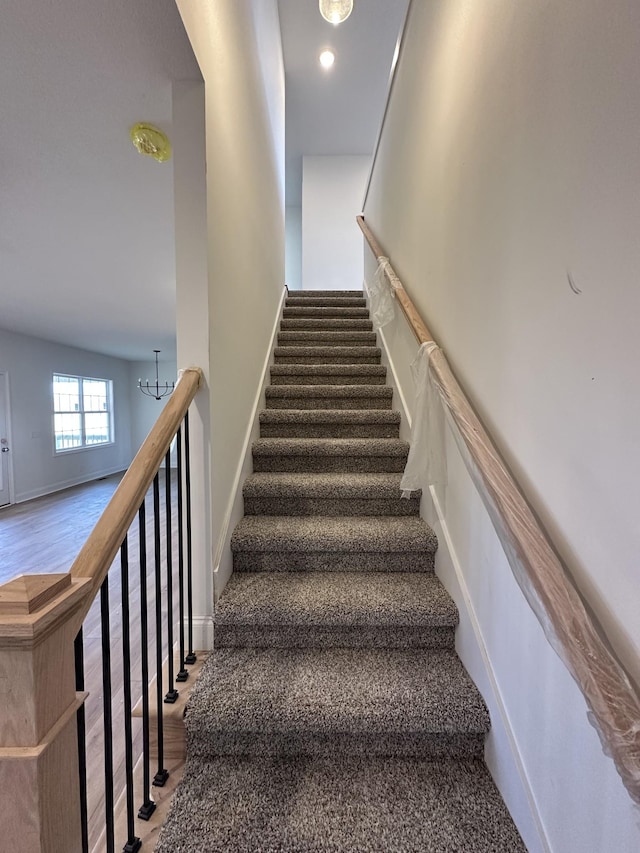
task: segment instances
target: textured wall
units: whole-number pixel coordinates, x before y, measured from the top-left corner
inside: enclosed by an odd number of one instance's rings
[[[11,451],[15,491],[13,498],[16,503],[125,469],[131,462],[131,427],[129,362],[0,329],[0,369],[9,375],[11,422]],[[54,455],[52,380],[54,372],[113,380],[115,442],[111,445]]]
[[[257,3],[246,0],[226,0],[204,4],[179,0],[178,4],[205,82],[207,180],[209,325],[213,547],[214,552],[228,516],[234,483],[242,461],[244,441],[285,279],[284,270],[284,75],[276,0]]]
[[[302,290],[302,209],[298,206],[286,206],[286,282],[289,290]]]
[[[303,156],[302,202],[302,286],[304,290],[325,289],[359,289],[362,283],[363,271],[363,257],[359,230],[355,222],[355,215],[360,213],[366,180],[371,164],[370,156]]]
[[[637,388],[640,245],[636,235],[640,214],[640,160],[638,154],[640,51],[640,6],[633,0],[609,4],[597,0],[516,4],[502,0],[449,0],[427,4],[414,2],[365,214],[410,292],[624,661],[637,678],[640,674],[637,566],[640,541],[637,513],[640,502],[640,398]],[[598,740],[586,721],[584,705],[546,651],[544,642],[500,572],[506,570],[487,520],[453,461],[445,513],[455,550],[468,576],[468,586],[538,807],[554,850],[570,853],[585,850],[636,849],[640,840],[625,791],[608,762],[602,764]]]

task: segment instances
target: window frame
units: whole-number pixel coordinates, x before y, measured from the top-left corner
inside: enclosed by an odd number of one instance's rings
[[[113,401],[113,380],[102,377],[93,377],[76,374],[69,374],[58,371],[53,371],[51,384],[52,402],[52,427],[53,449],[54,456],[62,455],[107,447],[115,444]],[[58,448],[56,434],[56,416],[65,414],[77,414],[80,418],[80,425],[81,443],[75,446]],[[55,385],[57,377],[75,380],[79,383],[79,407],[77,411],[56,409],[56,398]],[[106,384],[106,410],[84,409],[84,382],[98,382]],[[107,415],[108,431],[108,441],[87,443],[86,415],[99,413],[104,415],[105,411]]]

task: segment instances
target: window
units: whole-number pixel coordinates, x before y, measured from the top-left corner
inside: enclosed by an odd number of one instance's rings
[[[54,374],[53,380],[54,427],[55,453],[70,450],[107,444],[112,442],[112,384],[109,380]]]

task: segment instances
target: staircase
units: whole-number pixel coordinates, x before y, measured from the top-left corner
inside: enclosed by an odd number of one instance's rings
[[[486,706],[454,651],[455,605],[433,573],[437,537],[419,516],[419,494],[401,500],[399,485],[409,446],[399,438],[399,423],[362,292],[305,292],[287,298],[261,420],[261,437],[253,446],[254,472],[244,484],[245,515],[232,536],[234,573],[217,607],[214,648],[192,693],[186,719],[189,763],[156,849],[162,853],[182,851],[292,851],[308,853],[352,851],[451,851],[481,853],[526,850],[483,763],[484,738],[490,726]]]

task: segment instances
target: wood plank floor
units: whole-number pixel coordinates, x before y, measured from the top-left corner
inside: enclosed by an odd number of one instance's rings
[[[79,550],[120,482],[121,475],[114,475],[91,483],[0,510],[0,584],[21,573],[44,573],[68,571]],[[101,836],[104,825],[104,761],[101,623],[98,597],[84,622],[85,689],[90,693],[85,706],[87,747],[88,807],[91,851],[105,849]],[[125,761],[123,722],[124,696],[122,654],[122,618],[120,560],[118,556],[109,573],[111,672],[112,688],[114,789],[116,801],[124,787]],[[131,645],[131,681],[133,706],[140,700],[142,693],[141,668],[140,567],[138,556],[138,526],[136,520],[129,532],[129,590]],[[151,489],[145,500],[146,516],[148,631],[149,679],[156,674],[154,541],[153,503]],[[162,568],[161,593],[165,610],[167,596],[165,498],[164,475],[160,475],[160,521]],[[177,621],[178,603],[177,585],[178,543],[174,477],[172,481],[173,506],[171,526],[174,602],[174,625]],[[142,727],[140,719],[133,718],[134,763],[142,753]],[[142,782],[138,777],[135,796],[136,810],[143,800]],[[121,849],[127,837],[120,837],[122,822],[120,818],[116,849]],[[169,654],[165,630],[162,655],[163,659]],[[180,773],[180,763],[172,760],[172,769]],[[151,763],[151,779],[158,768],[156,762]]]

